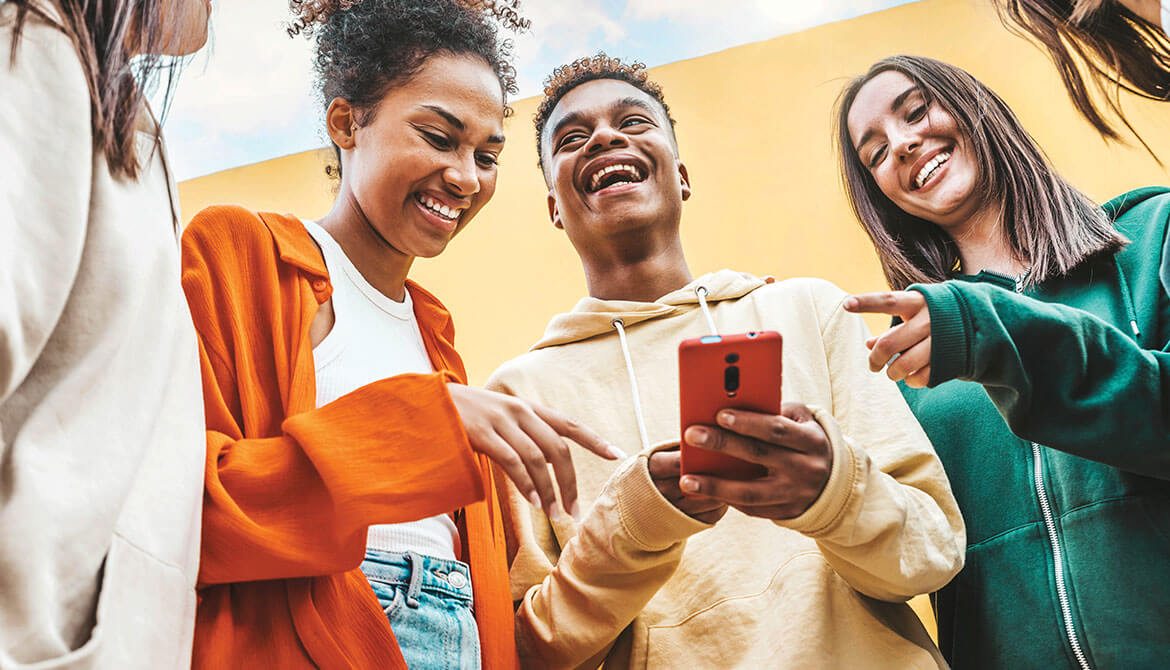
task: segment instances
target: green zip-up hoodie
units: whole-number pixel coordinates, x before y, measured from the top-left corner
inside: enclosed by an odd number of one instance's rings
[[[926,297],[932,322],[931,388],[902,390],[943,460],[967,525],[966,569],[936,597],[941,648],[955,668],[1164,668],[1170,661],[1170,355],[1170,239],[1170,188],[1146,188],[1126,193],[1103,206],[1132,243],[1116,255],[1102,255],[1021,295],[1011,278],[987,272],[939,284],[911,286]]]

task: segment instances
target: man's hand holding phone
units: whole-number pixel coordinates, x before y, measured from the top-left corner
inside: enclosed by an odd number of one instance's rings
[[[710,498],[686,496],[679,487],[681,460],[678,448],[652,453],[648,460],[649,473],[653,482],[663,497],[685,514],[701,522],[711,524],[716,523],[726,513],[727,503]]]
[[[826,486],[832,468],[832,451],[828,436],[803,403],[784,402],[779,416],[740,410],[722,410],[717,414],[718,427],[693,425],[685,429],[684,440],[688,445],[733,456],[762,466],[768,471],[764,476],[749,480],[732,480],[709,475],[685,474],[679,480],[680,491],[687,496],[700,496],[712,503],[725,503],[751,516],[779,520],[795,518],[811,507]]]

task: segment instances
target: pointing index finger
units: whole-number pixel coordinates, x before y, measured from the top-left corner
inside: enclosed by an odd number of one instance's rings
[[[552,410],[536,405],[532,405],[533,411],[557,433],[572,440],[589,451],[608,460],[616,460],[626,458],[627,454],[587,427],[572,420]]]
[[[878,313],[904,317],[912,315],[918,311],[919,307],[916,300],[910,295],[903,291],[896,292],[883,292],[852,295],[845,298],[841,306],[847,311],[857,313]]]

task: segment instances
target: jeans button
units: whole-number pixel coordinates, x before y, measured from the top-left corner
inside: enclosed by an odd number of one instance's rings
[[[467,586],[468,582],[467,577],[461,572],[452,571],[447,576],[448,583],[455,589],[461,589]]]

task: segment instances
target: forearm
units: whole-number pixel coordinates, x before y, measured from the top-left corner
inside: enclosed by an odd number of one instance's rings
[[[896,468],[899,479],[878,467],[865,451],[842,434],[835,420],[824,409],[814,408],[814,415],[830,437],[834,459],[829,481],[817,501],[800,517],[778,523],[812,537],[835,570],[855,589],[875,599],[897,602],[942,588],[962,568],[966,531],[934,455],[923,448],[916,459],[912,449]],[[901,477],[915,482],[911,486]]]
[[[483,483],[441,375],[410,375],[383,380],[359,389],[319,409],[291,416],[282,424],[283,435],[267,438],[243,438],[218,405],[208,404],[208,453],[200,582],[213,583],[319,575],[348,570],[360,564],[368,525],[411,521],[458,509],[483,497]]]
[[[1166,479],[1170,477],[1170,353],[1146,349],[1130,335],[1087,312],[1061,305],[1046,303],[990,286],[948,281],[943,284],[911,287],[925,295],[934,327],[931,385],[958,378],[982,384],[1014,433],[1024,439],[1127,470]]]
[[[686,516],[662,497],[652,483],[647,468],[647,453],[627,461],[610,481],[573,538],[565,546],[553,568],[540,583],[529,589],[517,607],[517,635],[521,656],[534,668],[572,668],[595,663],[673,574],[682,556],[686,537],[710,526]]]

